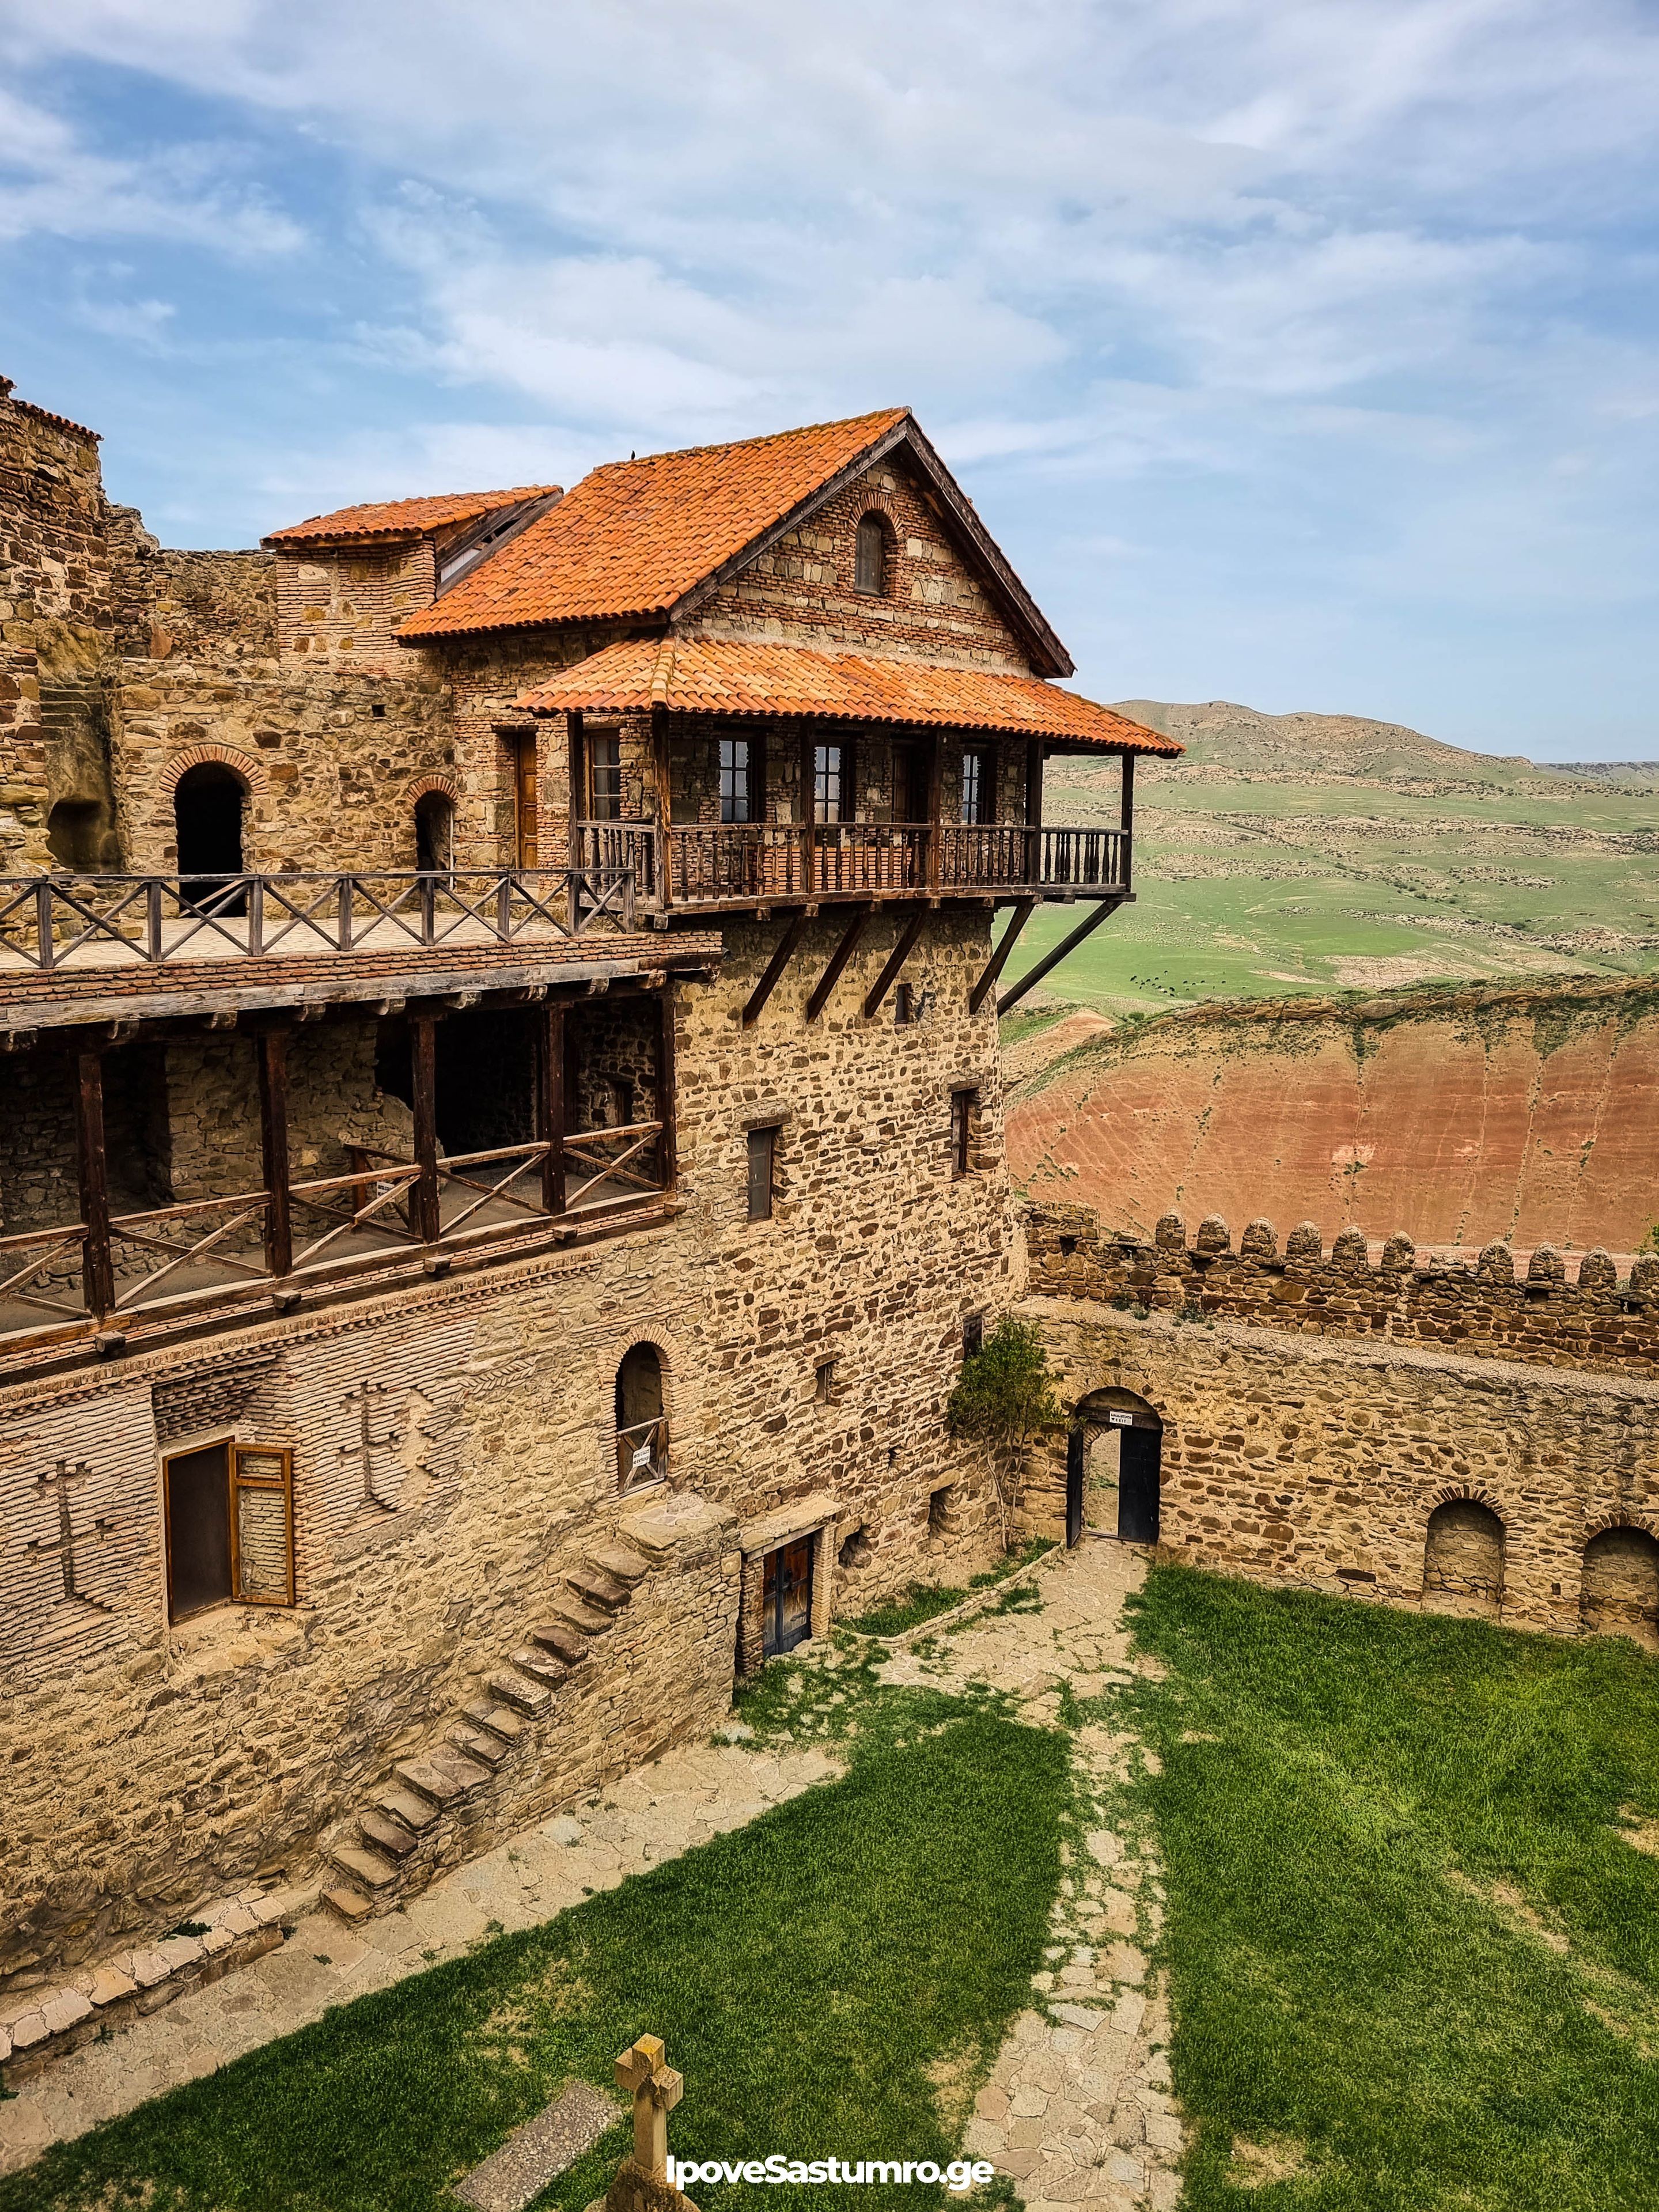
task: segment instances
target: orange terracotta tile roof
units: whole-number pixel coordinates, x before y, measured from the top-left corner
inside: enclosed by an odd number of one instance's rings
[[[496,510],[560,491],[556,485],[532,485],[510,489],[465,494],[437,495],[380,502],[365,502],[317,516],[267,534],[262,541],[265,546],[340,543],[391,537],[417,537],[437,528],[474,520]]]
[[[552,623],[661,614],[908,418],[908,409],[896,407],[848,420],[720,446],[694,448],[603,465],[581,480],[562,501],[434,604],[404,623],[402,641]]]
[[[659,703],[676,711],[728,715],[791,715],[994,731],[1127,752],[1179,757],[1182,745],[1108,708],[1037,678],[847,653],[831,653],[790,645],[702,637],[668,637],[623,641],[589,657],[517,702],[532,712],[640,710]]]
[[[16,397],[13,380],[0,376],[0,400],[9,400],[14,407],[36,418],[75,433],[79,436],[93,442],[102,442],[102,434],[69,417]]]

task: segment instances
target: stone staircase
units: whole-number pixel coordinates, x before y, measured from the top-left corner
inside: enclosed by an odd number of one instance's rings
[[[486,1680],[487,1694],[469,1701],[440,1738],[419,1754],[399,1761],[345,1832],[325,1849],[325,1857],[338,1879],[322,1889],[322,1901],[348,1925],[390,1911],[425,1887],[444,1867],[471,1855],[466,1813],[507,1761],[537,1738],[537,1724],[552,1713],[558,1688],[574,1672],[590,1664],[594,1643],[615,1625],[651,1565],[622,1544],[603,1544],[592,1548],[577,1565],[565,1571],[545,1621],[530,1630],[527,1642]]]

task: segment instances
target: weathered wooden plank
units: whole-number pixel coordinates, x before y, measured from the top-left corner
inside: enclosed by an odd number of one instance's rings
[[[1006,1012],[1118,908],[1123,902],[1120,896],[1097,902],[1091,914],[997,1001],[998,1018]]]
[[[901,933],[893,951],[863,1002],[862,1012],[866,1018],[872,1018],[878,1011],[891,986],[896,980],[920,935],[931,908],[927,904],[915,908],[908,922]]]
[[[1017,940],[1035,908],[1036,899],[1025,898],[1016,904],[1003,936],[970,992],[968,1006],[970,1016],[976,1014],[985,998],[999,978]]]
[[[807,926],[809,917],[804,910],[794,915],[787,927],[763,974],[743,1010],[742,1026],[748,1027],[753,1025],[778,983]]]
[[[874,911],[873,905],[859,908],[854,914],[819,981],[807,1001],[805,1018],[810,1023],[817,1019],[827,1004],[840,977],[854,953]]]

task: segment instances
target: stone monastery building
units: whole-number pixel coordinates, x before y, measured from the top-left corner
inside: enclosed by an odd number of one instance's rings
[[[1527,1284],[1345,1251],[1168,1224],[1144,1252],[1064,1212],[1017,1221],[1003,1161],[996,1017],[1015,937],[1039,902],[1072,903],[1083,934],[1129,897],[1134,760],[1180,747],[1067,690],[1067,654],[908,410],[600,467],[568,491],[544,484],[352,507],[274,530],[258,552],[171,552],[102,493],[96,436],[0,384],[0,2059],[29,2066],[271,1943],[317,1891],[353,1920],[728,1713],[735,1675],[915,1579],[958,1579],[995,1540],[989,1472],[943,1425],[963,1351],[1016,1304],[1042,1322],[1075,1412],[1029,1481],[1030,1526],[1109,1530],[1243,1571],[1576,1632],[1659,1620],[1653,1473],[1659,1279],[1539,1260]],[[1069,753],[1121,763],[1115,827],[1048,823],[1043,763]]]

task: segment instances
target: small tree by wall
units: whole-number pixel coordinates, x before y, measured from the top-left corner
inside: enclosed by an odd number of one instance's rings
[[[1036,1435],[1064,1419],[1038,1327],[1010,1317],[1000,1322],[978,1350],[967,1357],[946,1407],[946,1425],[952,1435],[978,1445],[987,1454],[996,1495],[1003,1548],[1008,1548],[1010,1517],[1018,1507],[1027,1446]]]

